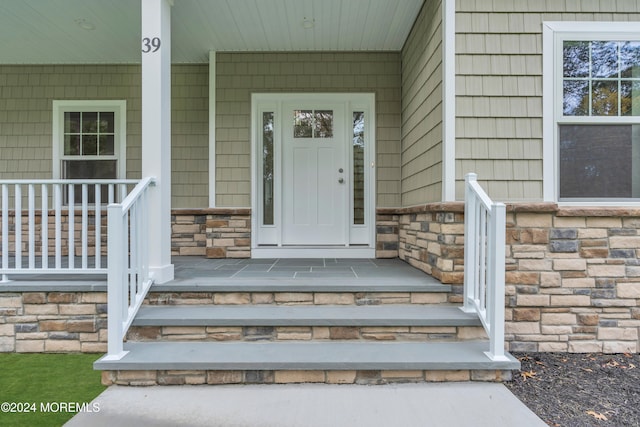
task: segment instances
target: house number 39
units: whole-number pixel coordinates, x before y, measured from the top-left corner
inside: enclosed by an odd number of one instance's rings
[[[142,52],[144,53],[157,52],[161,46],[161,42],[160,38],[157,37],[151,38],[146,37],[142,39]]]

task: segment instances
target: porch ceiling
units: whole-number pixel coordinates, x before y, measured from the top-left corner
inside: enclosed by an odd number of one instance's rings
[[[207,62],[209,50],[225,51],[396,51],[401,49],[424,0],[174,0],[175,4],[172,10],[172,58],[174,63],[194,63]],[[124,0],[0,0],[0,64],[129,63],[140,63],[141,18],[140,1]],[[81,26],[93,26],[95,29],[85,29]]]

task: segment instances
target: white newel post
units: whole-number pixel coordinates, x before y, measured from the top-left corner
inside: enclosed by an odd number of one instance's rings
[[[141,0],[142,98],[142,177],[156,177],[156,184],[150,191],[148,223],[150,243],[149,262],[150,270],[155,283],[164,283],[174,279],[174,269],[171,263],[171,50],[171,12],[172,0]]]

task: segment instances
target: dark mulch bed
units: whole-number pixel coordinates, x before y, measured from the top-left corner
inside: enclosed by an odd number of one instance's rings
[[[534,412],[549,425],[566,427],[579,426],[640,426],[640,354],[614,354],[522,353],[513,353],[521,361],[522,367],[521,372],[514,372],[513,381],[506,383],[507,387]]]

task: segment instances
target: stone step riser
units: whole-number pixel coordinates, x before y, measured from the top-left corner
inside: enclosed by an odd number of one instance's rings
[[[143,342],[182,341],[200,342],[205,341],[215,342],[220,341],[243,341],[247,342],[262,341],[342,341],[346,340],[365,341],[383,341],[448,342],[478,340],[484,340],[488,338],[482,326],[296,326],[131,326],[126,340]]]
[[[509,370],[413,370],[409,371],[389,370],[372,370],[362,371],[346,370],[342,371],[328,370],[285,371],[281,370],[273,371],[258,371],[168,370],[118,371],[102,371],[102,383],[107,386],[112,385],[148,386],[161,385],[201,385],[205,384],[214,385],[237,384],[285,384],[308,383],[347,384],[375,385],[399,383],[480,381],[489,382],[510,381],[513,372]]]
[[[452,300],[447,292],[373,292],[369,293],[361,292],[230,292],[164,292],[160,293],[150,292],[145,301],[145,305],[231,305],[252,304],[293,305],[355,305],[410,304],[432,305],[449,304]]]

